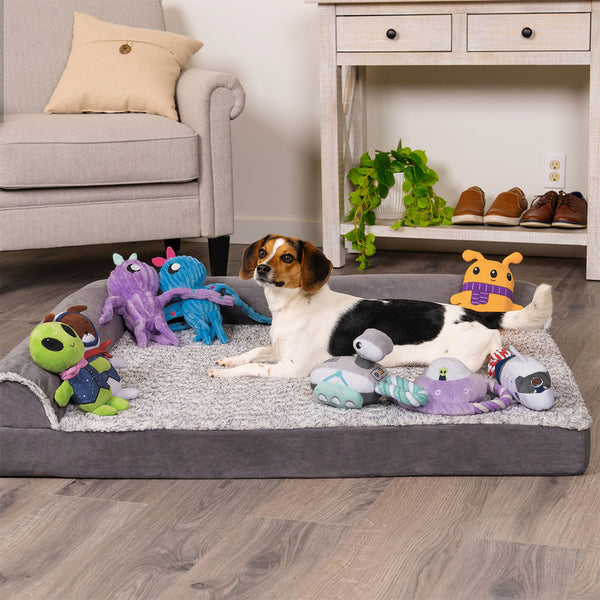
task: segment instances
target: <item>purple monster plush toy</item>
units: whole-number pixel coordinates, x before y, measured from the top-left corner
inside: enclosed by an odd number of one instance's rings
[[[224,305],[233,305],[233,298],[221,295],[213,290],[181,288],[171,289],[158,296],[159,280],[157,272],[150,266],[138,260],[136,254],[132,254],[127,260],[115,253],[112,260],[116,266],[108,277],[107,286],[109,294],[104,304],[99,323],[104,324],[112,319],[114,311],[123,317],[126,327],[132,331],[139,347],[146,347],[151,340],[164,345],[178,345],[178,340],[167,324],[165,319],[163,310],[166,304],[175,298],[185,299],[189,298],[204,299]]]

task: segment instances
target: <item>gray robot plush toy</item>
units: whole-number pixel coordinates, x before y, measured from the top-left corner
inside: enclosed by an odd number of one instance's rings
[[[421,406],[427,402],[427,393],[419,394],[414,384],[394,375],[389,375],[384,367],[378,362],[393,350],[393,342],[388,335],[376,329],[370,328],[354,339],[353,346],[357,353],[355,357],[350,356],[334,357],[317,366],[310,374],[310,383],[316,398],[323,404],[341,408],[360,408],[364,405],[376,403],[381,397],[393,397],[400,403],[415,407]]]

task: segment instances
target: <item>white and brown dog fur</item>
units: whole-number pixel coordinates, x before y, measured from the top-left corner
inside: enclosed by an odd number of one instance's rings
[[[490,353],[502,346],[498,329],[541,329],[549,324],[552,311],[551,287],[545,284],[538,286],[531,303],[521,310],[505,312],[478,312],[454,305],[414,300],[368,300],[331,290],[327,284],[333,265],[312,242],[276,235],[268,235],[250,246],[244,251],[240,273],[242,279],[253,279],[263,288],[272,316],[271,345],[253,349],[240,355],[219,360],[216,364],[229,368],[209,370],[209,375],[215,377],[255,376],[260,377],[306,377],[316,365],[333,356],[350,355],[354,353],[352,341],[368,328],[376,328],[388,334],[394,342],[394,350],[380,362],[387,367],[414,364],[428,364],[439,357],[450,356],[460,359],[470,370],[477,371]]]

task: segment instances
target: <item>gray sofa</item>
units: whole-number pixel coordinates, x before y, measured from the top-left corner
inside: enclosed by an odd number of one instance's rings
[[[176,103],[180,121],[149,114],[43,114],[44,108],[60,78],[71,49],[73,10],[114,23],[165,30],[161,0],[4,0],[4,113],[0,131],[0,251],[159,239],[209,237],[212,273],[225,274],[229,236],[233,231],[233,202],[230,122],[242,112],[245,98],[243,89],[235,76],[194,68],[184,69],[176,85]]]
[[[517,405],[494,414],[428,419],[425,423],[390,426],[373,417],[379,412],[404,410],[389,404],[354,412],[322,406],[313,398],[307,383],[307,394],[297,395],[292,380],[273,382],[284,402],[277,407],[261,393],[251,407],[254,413],[274,411],[280,427],[245,428],[224,423],[222,427],[205,426],[202,415],[192,424],[186,404],[177,409],[170,393],[162,401],[169,411],[181,410],[179,426],[170,428],[153,425],[141,431],[134,422],[121,430],[68,430],[60,426],[69,410],[81,413],[72,407],[61,408],[51,399],[60,382],[58,377],[40,369],[30,358],[27,338],[0,362],[0,476],[24,476],[165,478],[326,477],[424,475],[558,475],[583,473],[588,465],[590,437],[589,414],[569,370],[557,349],[552,350],[552,376],[563,377],[554,382],[562,396],[553,410],[541,414]],[[349,275],[330,278],[332,289],[364,297],[396,297],[445,301],[462,285],[461,275]],[[57,313],[75,304],[88,305],[87,315],[97,323],[107,293],[105,280],[94,282],[69,296],[51,311]],[[217,281],[228,284],[257,311],[268,314],[263,291],[253,282],[225,276]],[[304,427],[286,426],[286,418],[294,403],[306,406],[319,418],[328,419],[321,425]],[[226,395],[225,380],[210,380],[222,402],[238,411],[240,394]],[[99,328],[101,339],[119,340],[124,330],[120,317]],[[532,298],[534,285],[517,280],[514,300],[524,305]],[[237,307],[222,307],[226,323],[252,323]],[[179,361],[174,347],[165,361],[158,361],[152,368],[170,370],[170,361]],[[147,415],[150,390],[146,389],[135,401]],[[350,420],[364,410],[370,424],[352,427]],[[555,347],[549,334],[542,332],[538,349]],[[184,361],[190,374],[203,377],[196,361]],[[245,395],[251,396],[251,384],[266,385],[264,379],[242,382]],[[222,356],[230,355],[229,347],[209,347]],[[44,406],[39,397],[40,390],[49,399]],[[200,353],[208,350],[198,343]]]

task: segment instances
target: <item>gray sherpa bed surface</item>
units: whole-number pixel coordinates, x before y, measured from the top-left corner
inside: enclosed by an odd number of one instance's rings
[[[559,397],[550,412],[536,412],[519,405],[492,414],[457,417],[414,413],[385,402],[355,411],[322,406],[314,399],[307,379],[211,379],[205,375],[216,359],[268,343],[268,327],[250,323],[238,308],[224,307],[223,312],[230,343],[207,346],[194,342],[191,330],[179,332],[180,348],[152,344],[146,349],[138,348],[118,317],[100,329],[101,338],[116,341],[111,351],[128,362],[128,368],[119,371],[125,385],[140,388],[140,396],[131,401],[131,408],[111,418],[84,413],[70,405],[61,410],[51,399],[60,380],[32,363],[25,339],[0,364],[0,472],[7,475],[50,475],[92,477],[211,477],[344,476],[426,474],[567,474],[584,472],[588,460],[590,417],[573,376],[548,332],[502,332],[503,346],[513,345],[526,354],[531,354],[547,366]],[[407,298],[446,302],[460,288],[462,277],[451,275],[354,275],[331,277],[331,288],[364,297]],[[86,314],[97,323],[107,291],[105,281],[97,281],[69,296],[51,312],[57,312],[75,304],[87,304]],[[262,290],[253,282],[224,276],[216,280],[232,286],[246,302],[263,314],[269,314]],[[535,286],[517,280],[514,300],[524,305],[531,299]],[[351,461],[325,459],[316,450],[335,454],[350,443]],[[493,455],[465,455],[465,443],[474,447],[485,441]],[[391,370],[412,380],[425,370],[416,366]],[[539,452],[524,456],[520,446],[535,443]],[[109,463],[89,461],[101,449]],[[195,451],[181,458],[181,448],[191,444]],[[153,452],[158,454],[150,465],[143,459]]]

